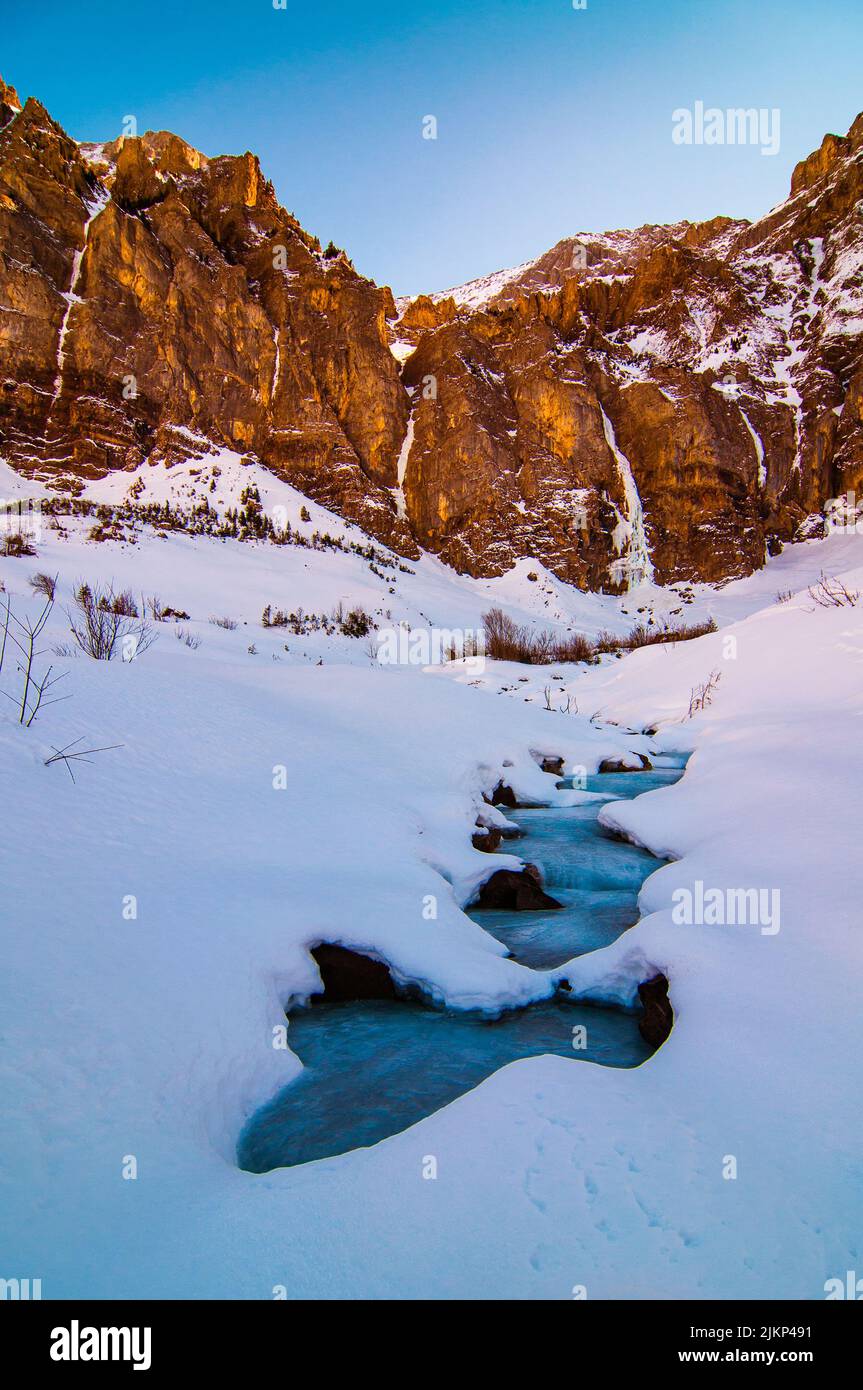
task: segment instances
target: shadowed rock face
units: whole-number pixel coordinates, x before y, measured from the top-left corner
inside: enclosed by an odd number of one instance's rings
[[[390,292],[359,276],[342,252],[326,252],[279,204],[254,155],[207,157],[166,131],[79,147],[33,98],[24,103],[0,79],[0,454],[22,471],[57,480],[94,477],[156,459],[180,460],[220,445],[236,449],[409,557],[429,549],[463,572],[493,576],[528,554],[581,588],[619,590],[651,564],[658,580],[721,579],[752,570],[829,497],[863,484],[863,117],[845,137],[831,136],[794,170],[791,198],[754,225],[724,218],[565,240],[530,265],[476,285],[395,305]],[[396,504],[401,456],[404,508]]]

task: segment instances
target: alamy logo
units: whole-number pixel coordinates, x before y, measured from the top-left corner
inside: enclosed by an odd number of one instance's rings
[[[760,927],[762,935],[776,935],[780,929],[780,890],[776,888],[706,888],[702,880],[695,880],[694,891],[687,888],[676,889],[671,896],[673,901],[672,920],[677,925],[754,925]]]
[[[41,1288],[41,1278],[32,1279],[28,1278],[0,1278],[0,1300],[22,1301],[41,1300],[42,1295]]]
[[[672,114],[672,141],[679,145],[760,145],[762,155],[775,156],[780,150],[781,113],[779,108],[706,108],[701,100],[695,102],[693,109],[677,107]]]
[[[42,507],[39,501],[0,498],[0,533],[8,536],[17,534],[23,537],[32,538],[38,542],[42,540]]]
[[[828,532],[849,535],[863,535],[863,502],[858,502],[855,491],[851,490],[839,497],[828,499],[824,508],[826,525]]]
[[[51,1334],[50,1358],[57,1361],[132,1361],[134,1370],[149,1370],[151,1365],[151,1328],[144,1328],[80,1326],[78,1320],[73,1320],[70,1327],[55,1327]]]
[[[480,674],[485,668],[486,635],[484,628],[472,629],[412,628],[405,622],[396,627],[381,629],[377,635],[376,656],[378,664],[425,667],[462,659],[469,673]]]
[[[848,1270],[844,1281],[838,1277],[829,1279],[824,1284],[825,1297],[827,1301],[840,1300],[863,1301],[863,1278],[858,1279],[855,1271]]]

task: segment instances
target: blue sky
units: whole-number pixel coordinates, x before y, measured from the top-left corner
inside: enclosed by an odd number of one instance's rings
[[[29,6],[3,0],[0,72],[22,93],[36,95],[76,139],[108,139],[119,133],[124,115],[135,114],[140,130],[170,128],[210,155],[254,150],[284,203],[310,231],[347,249],[358,269],[402,293],[441,289],[535,256],[568,234],[720,213],[756,217],[786,195],[792,167],[831,130],[843,133],[862,106],[863,3],[857,0],[591,0],[580,11],[568,0],[293,0],[278,10],[270,0],[184,0],[180,3],[44,0]],[[700,100],[707,106],[781,109],[781,149],[773,158],[755,146],[677,146],[671,141],[672,111]],[[438,139],[422,139],[422,120],[437,117]]]

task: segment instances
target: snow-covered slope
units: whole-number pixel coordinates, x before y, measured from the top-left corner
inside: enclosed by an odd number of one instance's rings
[[[355,638],[297,637],[258,626],[263,601],[318,611],[342,598],[419,621],[473,625],[492,597],[531,621],[630,626],[638,597],[583,596],[520,568],[496,582],[461,579],[426,557],[389,590],[359,554],[138,531],[136,543],[84,541],[86,519],[44,532],[35,558],[0,559],[0,574],[16,611],[38,611],[26,584],[33,571],[59,572],[60,594],[45,644],[69,641],[64,609],[81,577],[157,592],[191,619],[159,626],[159,643],[129,664],[56,656],[70,700],[45,710],[28,731],[0,715],[0,758],[11,815],[3,841],[2,1245],[10,1272],[42,1278],[44,1297],[269,1297],[283,1284],[291,1297],[566,1297],[581,1283],[591,1296],[822,1297],[824,1280],[855,1266],[861,1130],[856,1084],[863,954],[855,922],[862,886],[857,845],[863,608],[817,609],[804,594],[776,605],[773,595],[842,568],[863,588],[863,540],[845,536],[794,548],[753,578],[695,599],[686,616],[711,608],[724,628],[698,641],[648,649],[594,668],[553,668],[582,713],[548,713],[541,697],[548,670],[381,667]],[[297,1072],[294,1054],[271,1045],[286,1004],[318,983],[308,947],[325,938],[373,951],[438,1002],[494,1010],[546,996],[562,976],[593,998],[622,998],[657,968],[669,976],[677,1026],[660,1054],[630,1074],[548,1057],[513,1064],[420,1125],[369,1150],[259,1177],[237,1170],[233,1150],[244,1120]],[[675,862],[648,879],[641,898],[645,920],[609,949],[546,974],[521,967],[461,911],[490,862],[469,844],[480,797],[503,775],[525,797],[563,799],[533,755],[554,753],[593,769],[609,753],[695,748],[682,783],[605,812],[610,822]],[[694,882],[781,890],[781,930],[673,925],[671,893]],[[120,744],[69,776],[46,757],[80,735],[90,747]],[[712,706],[688,720],[691,689],[721,670]],[[645,600],[677,606],[679,598],[645,585]],[[422,1180],[422,1159],[437,1156],[438,1181]],[[173,638],[174,627],[203,639],[196,650]],[[737,1180],[722,1179],[727,1155],[738,1159]],[[436,921],[422,915],[429,893],[439,900]],[[239,625],[227,630],[207,621],[224,613]]]

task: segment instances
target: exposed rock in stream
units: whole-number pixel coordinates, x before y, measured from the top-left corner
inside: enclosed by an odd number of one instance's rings
[[[338,1002],[373,999],[396,999],[398,995],[395,984],[386,965],[363,954],[331,943],[322,943],[312,949],[311,953],[318,967],[324,987],[323,997],[329,1002]]]
[[[659,1047],[670,1035],[674,1020],[673,1010],[668,994],[668,979],[661,974],[639,985],[638,992],[645,1011],[639,1020],[639,1030],[645,1042],[654,1047]]]
[[[500,870],[493,874],[480,888],[478,907],[520,911],[562,908],[563,905],[543,890],[539,871],[535,865],[528,864],[520,871]]]
[[[512,789],[500,780],[489,799],[489,804],[499,806],[503,805],[511,809],[517,808],[519,803]]]
[[[484,795],[484,799],[488,804],[499,807],[503,806],[509,809],[537,809],[546,803],[529,801],[520,801],[512,788],[501,779],[490,796]]]
[[[478,829],[472,836],[472,844],[474,848],[491,854],[496,851],[500,845],[504,834],[500,828],[490,827]]]
[[[638,752],[629,756],[610,757],[603,759],[598,768],[599,774],[645,771],[652,771],[652,764],[647,756]],[[640,761],[640,767],[634,763],[636,758]]]

